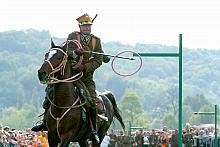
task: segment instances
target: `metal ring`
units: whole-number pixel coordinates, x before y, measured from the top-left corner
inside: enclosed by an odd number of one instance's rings
[[[61,46],[65,46],[66,43],[67,45],[67,51],[68,49],[68,44],[72,42],[79,48],[82,48],[82,46],[80,42],[78,40],[74,39],[72,40],[68,40],[64,42],[63,42]],[[82,63],[83,59],[83,55],[82,54],[79,58],[79,60],[73,68],[75,69],[79,67]]]
[[[113,59],[111,65],[112,69],[117,75],[124,76],[131,76],[135,74],[141,69],[142,65],[142,59],[140,55],[136,52],[134,51],[127,50],[125,51],[119,52]],[[116,58],[120,55],[124,53],[128,53],[126,52],[132,53],[137,55],[140,61],[140,65],[135,72],[127,74],[122,74],[118,72],[114,69],[114,62]]]

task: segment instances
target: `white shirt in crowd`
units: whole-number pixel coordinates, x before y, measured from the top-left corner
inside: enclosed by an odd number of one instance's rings
[[[110,137],[107,135],[106,134],[103,140],[104,141],[102,141],[100,146],[103,147],[108,147],[108,146],[110,143]]]

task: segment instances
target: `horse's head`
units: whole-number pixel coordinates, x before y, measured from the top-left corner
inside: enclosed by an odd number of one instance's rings
[[[46,83],[50,75],[55,73],[59,71],[63,68],[65,67],[67,60],[68,57],[66,49],[60,46],[56,46],[51,39],[51,47],[47,53],[45,55],[44,62],[38,71],[38,77],[41,83],[45,84]]]
[[[51,39],[51,47],[47,53],[45,55],[44,62],[41,67],[38,71],[38,77],[41,83],[45,84],[48,83],[48,80],[52,80],[50,78],[59,71],[60,71],[61,75],[64,75],[65,73],[65,69],[68,59],[71,59],[72,62],[71,63],[73,68],[78,68],[82,62],[83,58],[83,56],[78,57],[75,53],[74,54],[75,49],[82,48],[81,44],[76,40],[68,40],[64,42],[61,46],[56,46]]]
[[[68,55],[67,57],[67,52],[62,47],[58,46],[55,45],[51,39],[51,47],[47,53],[45,55],[44,62],[38,71],[38,77],[41,83],[46,84],[50,75],[55,73],[61,70],[65,65],[67,61]]]

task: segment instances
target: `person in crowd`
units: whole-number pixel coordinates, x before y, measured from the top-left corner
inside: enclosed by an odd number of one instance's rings
[[[110,147],[115,147],[117,142],[117,137],[115,132],[113,131],[115,130],[111,130],[110,135],[109,133],[110,141]]]
[[[150,144],[149,139],[149,132],[145,131],[144,131],[142,139],[143,139],[142,143],[143,141],[143,147],[149,147]]]
[[[150,147],[156,147],[158,142],[158,136],[157,136],[155,131],[153,128],[151,134],[149,137]]]
[[[176,128],[172,133],[170,141],[171,143],[171,147],[178,147],[178,131]]]
[[[123,145],[123,140],[124,132],[122,131],[121,130],[117,136],[117,141],[118,139],[117,145],[120,147],[124,146]]]
[[[137,146],[137,147],[141,147],[143,145],[142,138],[142,130],[140,129],[139,131],[138,129],[135,139]]]
[[[110,136],[108,134],[108,132],[107,132],[101,143],[101,147],[109,147],[110,143]]]
[[[169,142],[168,133],[163,131],[161,131],[161,147],[169,147]]]
[[[123,140],[123,147],[129,147],[130,145],[130,138],[129,131],[125,131],[124,133]]]
[[[189,129],[187,129],[185,133],[184,132],[182,140],[185,145],[185,147],[192,147],[193,143],[193,138],[192,134],[191,134]]]

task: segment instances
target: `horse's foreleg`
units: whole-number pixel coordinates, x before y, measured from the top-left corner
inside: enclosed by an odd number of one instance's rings
[[[59,142],[59,139],[54,137],[51,133],[48,132],[48,142],[50,147],[57,147]]]
[[[93,143],[92,147],[100,147],[101,143],[97,144],[98,143]]]
[[[68,147],[71,141],[72,132],[67,132],[69,133],[63,134],[61,136],[61,140],[60,147]]]

